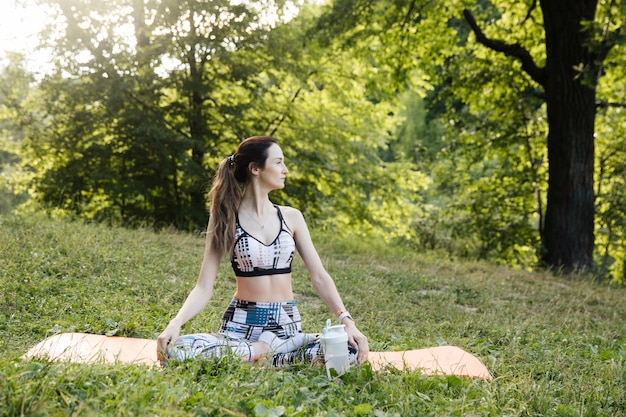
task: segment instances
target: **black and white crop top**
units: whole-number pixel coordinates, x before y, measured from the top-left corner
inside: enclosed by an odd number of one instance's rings
[[[251,235],[242,228],[237,217],[235,236],[235,241],[232,254],[231,263],[236,276],[247,277],[291,273],[291,266],[295,251],[295,240],[285,221],[279,206],[274,206],[276,207],[281,226],[278,235],[270,245],[266,245]]]

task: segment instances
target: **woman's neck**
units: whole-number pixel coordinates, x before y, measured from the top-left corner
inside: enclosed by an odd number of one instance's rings
[[[264,193],[256,193],[251,190],[250,191],[246,190],[243,197],[239,207],[260,217],[266,214],[274,209],[274,204],[270,200],[268,194]]]

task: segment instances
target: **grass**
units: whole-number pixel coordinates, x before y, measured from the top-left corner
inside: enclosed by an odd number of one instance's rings
[[[480,358],[495,376],[491,382],[450,377],[428,377],[415,372],[373,372],[369,366],[354,367],[343,376],[328,380],[323,369],[303,365],[281,370],[252,368],[234,359],[187,363],[160,370],[138,365],[83,365],[20,360],[20,356],[32,345],[53,333],[73,331],[150,338],[155,338],[178,309],[196,280],[204,243],[202,237],[168,231],[159,233],[51,220],[43,216],[0,216],[0,287],[0,416],[118,415],[123,416],[607,416],[626,416],[626,288],[603,285],[582,277],[555,277],[547,274],[518,271],[484,263],[453,260],[437,253],[415,253],[405,248],[328,235],[315,235],[319,252],[362,331],[368,335],[373,350],[401,350],[448,344],[459,346]],[[295,262],[294,285],[306,332],[319,331],[331,315],[311,288],[304,268],[300,261]],[[204,312],[185,326],[184,332],[215,330],[235,287],[228,262],[223,263],[213,299]]]

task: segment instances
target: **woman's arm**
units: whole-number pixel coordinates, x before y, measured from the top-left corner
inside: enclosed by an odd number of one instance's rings
[[[203,259],[198,279],[195,286],[189,294],[176,316],[171,320],[166,328],[157,338],[157,356],[161,362],[167,359],[166,354],[169,343],[176,341],[184,324],[198,314],[208,303],[212,296],[221,258],[222,255],[211,249],[210,240],[213,237],[209,230],[212,230],[211,223],[209,222]]]
[[[312,241],[308,227],[301,212],[293,208],[285,207],[284,212],[285,216],[288,220],[288,226],[292,229],[298,252],[303,260],[311,278],[312,285],[321,298],[332,312],[337,315],[346,310],[340,295],[332,278],[325,269]],[[353,319],[346,317],[341,321],[346,327],[349,343],[353,346],[357,346],[359,350],[358,362],[363,363],[367,358],[369,352],[369,348],[367,339],[357,328]]]

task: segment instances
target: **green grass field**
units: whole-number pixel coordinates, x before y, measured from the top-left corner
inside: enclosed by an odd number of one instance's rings
[[[123,416],[610,416],[626,416],[626,289],[595,283],[591,279],[554,277],[544,273],[529,273],[483,263],[452,260],[439,253],[415,253],[405,248],[322,234],[314,236],[320,254],[361,330],[368,335],[372,350],[404,350],[447,344],[458,345],[484,361],[495,378],[490,382],[452,377],[429,377],[415,373],[395,371],[373,372],[368,366],[354,367],[346,374],[328,381],[323,368],[301,365],[281,370],[252,368],[232,358],[183,364],[160,370],[137,365],[79,365],[20,360],[20,356],[33,344],[54,333],[72,331],[149,338],[155,338],[177,311],[197,277],[204,244],[203,237],[180,233],[122,229],[50,220],[43,216],[0,216],[0,243],[0,416],[118,415]],[[305,331],[318,332],[332,315],[312,291],[305,269],[297,260],[294,276],[296,299],[303,314]],[[235,287],[228,263],[224,261],[213,300],[202,314],[186,325],[184,332],[215,330]]]

